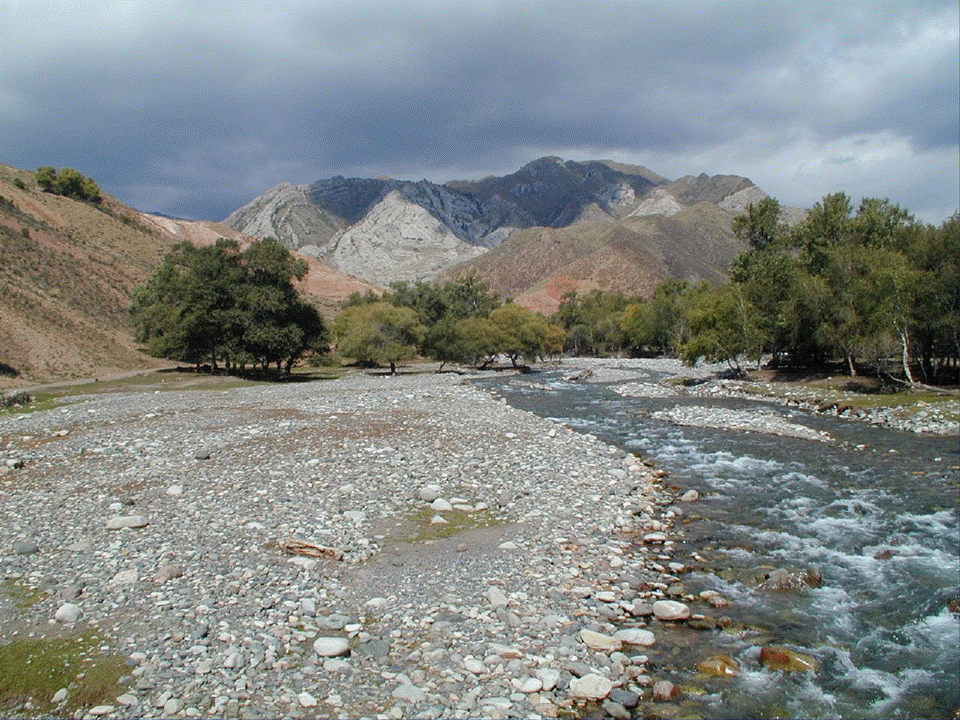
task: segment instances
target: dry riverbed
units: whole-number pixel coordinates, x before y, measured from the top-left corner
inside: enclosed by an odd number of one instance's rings
[[[687,624],[706,633],[724,625],[722,597],[685,595],[681,577],[697,559],[676,556],[672,534],[680,528],[684,507],[656,470],[596,439],[514,409],[452,375],[421,374],[395,377],[358,375],[316,383],[211,387],[165,392],[146,387],[52,400],[36,411],[0,414],[0,498],[4,519],[0,537],[0,710],[5,716],[126,717],[468,717],[677,716],[677,690],[653,660]]]

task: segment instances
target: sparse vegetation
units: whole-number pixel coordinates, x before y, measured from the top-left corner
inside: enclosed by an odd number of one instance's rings
[[[90,632],[79,635],[57,638],[37,638],[0,645],[0,711],[45,717],[71,717],[78,708],[87,708],[110,701],[123,691],[117,680],[128,671],[122,658],[106,655],[100,652],[101,638]],[[50,700],[59,689],[68,689],[67,699],[61,707],[54,705]]]
[[[42,166],[37,170],[36,177],[38,185],[43,191],[82,201],[96,202],[100,200],[100,190],[96,182],[91,178],[86,177],[73,168],[64,168],[58,173],[56,169],[50,166]]]
[[[434,516],[438,514],[428,506],[420,508],[409,516],[415,527],[414,534],[408,538],[408,542],[421,542],[452,537],[466,531],[480,528],[493,527],[504,524],[504,520],[494,515],[488,510],[469,512],[454,510],[441,515],[447,523],[432,523]]]

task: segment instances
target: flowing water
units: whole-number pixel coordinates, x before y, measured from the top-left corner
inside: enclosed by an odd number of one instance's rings
[[[762,402],[694,397],[636,398],[617,395],[611,384],[567,382],[560,373],[543,373],[481,382],[513,405],[566,424],[657,463],[670,473],[667,482],[683,490],[696,489],[703,497],[683,508],[687,521],[679,549],[707,560],[682,578],[687,591],[718,590],[732,603],[722,611],[752,628],[754,632],[710,632],[659,663],[676,672],[689,697],[697,697],[693,713],[705,717],[931,717],[954,718],[959,706],[960,627],[956,610],[960,570],[958,558],[958,438],[925,437],[802,412]],[[831,443],[754,433],[677,426],[650,416],[678,405],[778,414],[790,422],[830,434]],[[816,673],[788,674],[763,669],[759,664],[760,643],[784,645],[816,658]],[[822,575],[822,586],[784,592],[759,587],[756,577],[772,568],[814,569]],[[733,679],[705,679],[692,669],[696,661],[721,651],[739,662],[741,673]]]

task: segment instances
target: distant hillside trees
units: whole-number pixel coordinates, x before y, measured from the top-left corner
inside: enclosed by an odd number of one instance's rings
[[[726,363],[737,372],[768,357],[770,366],[820,367],[840,361],[852,376],[862,371],[896,373],[908,381],[956,383],[960,354],[958,267],[960,236],[956,214],[937,227],[917,222],[908,212],[887,200],[865,198],[856,209],[845,193],[833,193],[814,205],[804,220],[791,228],[780,222],[781,205],[771,197],[750,206],[733,221],[733,230],[748,248],[732,262],[729,282],[718,286],[673,277],[660,284],[649,298],[627,297],[617,292],[567,293],[549,320],[496,296],[476,274],[444,283],[394,283],[382,297],[371,293],[351,297],[346,308],[377,303],[410,309],[422,330],[422,339],[404,341],[408,356],[415,350],[437,360],[487,367],[504,354],[515,364],[565,352],[578,355],[667,354],[693,365],[702,360]],[[374,360],[373,354],[341,340],[343,353]],[[374,322],[374,315],[350,314],[350,325]]]
[[[36,178],[40,190],[78,200],[94,202],[100,200],[100,190],[97,184],[92,178],[86,177],[73,168],[64,168],[58,172],[55,168],[48,166],[43,166],[37,169]]]
[[[150,355],[198,364],[209,363],[211,371],[217,371],[222,363],[229,371],[250,366],[266,369],[272,365],[288,374],[296,362],[308,352],[320,353],[326,349],[327,331],[320,313],[298,295],[292,280],[302,278],[307,272],[306,264],[273,239],[252,242],[244,251],[236,241],[220,239],[214,245],[198,247],[186,242],[174,246],[157,269],[135,293],[131,311],[139,342],[145,343]]]

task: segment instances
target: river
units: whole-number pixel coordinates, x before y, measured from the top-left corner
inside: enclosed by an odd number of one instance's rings
[[[678,550],[703,560],[682,577],[686,591],[717,590],[731,602],[723,611],[749,631],[713,631],[659,659],[652,647],[651,663],[686,691],[688,714],[712,718],[731,717],[954,718],[959,704],[960,629],[956,608],[960,578],[958,551],[958,438],[921,436],[803,412],[763,402],[701,397],[626,397],[615,392],[616,382],[576,382],[564,378],[572,372],[560,370],[479,381],[512,405],[565,424],[655,462],[669,473],[667,481],[681,492],[695,488],[702,498],[684,506],[685,524],[676,526]],[[689,414],[755,413],[815,432],[828,440],[677,425],[664,420],[664,414],[680,409]],[[790,674],[770,671],[759,665],[760,646],[769,642],[813,656],[820,667],[814,673]],[[823,577],[820,586],[787,591],[763,588],[759,580],[773,568],[811,570]],[[718,651],[737,660],[741,673],[730,680],[698,676],[693,665]],[[639,375],[654,387],[665,376],[649,369]]]

